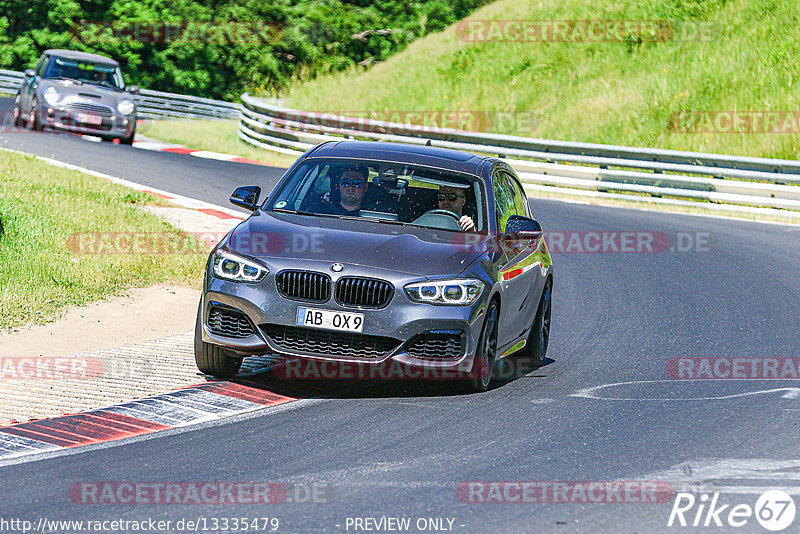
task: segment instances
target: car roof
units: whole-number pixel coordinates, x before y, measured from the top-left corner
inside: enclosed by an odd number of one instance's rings
[[[104,56],[96,54],[70,50],[58,49],[49,49],[44,52],[44,54],[79,61],[83,61],[109,64],[119,66],[119,62]]]
[[[383,142],[361,141],[339,141],[326,143],[320,146],[309,155],[310,158],[334,157],[341,158],[368,159],[383,161],[394,161],[440,168],[477,175],[480,164],[485,160],[491,158],[454,150],[422,145],[417,145]]]

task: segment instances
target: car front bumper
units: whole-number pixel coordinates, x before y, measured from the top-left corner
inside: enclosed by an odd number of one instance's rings
[[[239,283],[222,280],[206,272],[201,309],[202,338],[204,342],[221,346],[241,356],[270,353],[307,359],[375,365],[395,362],[405,366],[470,371],[483,322],[483,315],[490,290],[486,287],[476,302],[466,306],[447,306],[415,303],[406,296],[403,287],[424,278],[392,271],[348,265],[342,273],[330,273],[330,262],[305,262],[300,269],[328,274],[334,284],[340,276],[359,276],[386,280],[394,286],[394,293],[388,305],[380,309],[374,309],[340,305],[333,296],[325,303],[312,303],[289,299],[279,294],[274,275],[284,269],[298,269],[296,261],[275,259],[268,263],[270,273],[260,283]],[[368,336],[393,340],[394,347],[384,352],[366,357],[345,349],[320,352],[319,346],[314,352],[296,344],[290,348],[269,334],[287,327],[294,333],[303,332],[318,340],[333,331],[324,329],[297,326],[296,320],[299,306],[311,308],[364,314],[364,325],[358,343]],[[222,335],[209,325],[209,311],[213,308],[222,308],[243,314],[252,325],[253,334],[238,338]],[[453,339],[458,335],[461,347],[456,351],[451,350],[441,357],[428,353],[419,358],[420,352],[411,349],[412,344],[420,340],[421,335],[426,340],[443,336]]]
[[[85,135],[99,136],[105,138],[127,138],[134,134],[136,122],[136,113],[126,116],[117,113],[110,116],[102,116],[102,124],[90,124],[76,120],[78,112],[51,107],[41,110],[39,120],[41,125],[45,128]]]

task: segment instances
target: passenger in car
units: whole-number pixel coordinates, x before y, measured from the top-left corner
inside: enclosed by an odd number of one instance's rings
[[[465,190],[458,188],[445,186],[441,186],[438,193],[438,208],[450,211],[458,215],[460,225],[464,231],[477,231],[473,220],[470,216],[463,214],[463,209],[466,202],[466,197]]]

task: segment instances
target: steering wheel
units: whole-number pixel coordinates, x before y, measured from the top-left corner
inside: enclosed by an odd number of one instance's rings
[[[449,210],[441,209],[433,209],[426,212],[414,221],[413,222],[417,224],[427,225],[452,230],[462,230],[461,226],[459,222],[460,218],[457,214]],[[443,224],[435,224],[439,221],[443,221]],[[442,220],[442,217],[447,217],[446,219]]]
[[[456,214],[456,213],[449,210],[443,209],[433,209],[424,213],[422,216],[439,214],[442,215],[447,215],[454,218],[456,222],[459,222],[461,217]]]

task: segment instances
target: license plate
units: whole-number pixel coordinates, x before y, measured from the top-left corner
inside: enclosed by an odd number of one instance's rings
[[[361,333],[363,330],[364,318],[363,314],[352,313],[302,307],[298,307],[296,321],[297,326],[305,326],[317,328]]]
[[[102,116],[82,113],[77,113],[75,116],[75,121],[78,122],[96,125],[101,125],[103,120]]]

